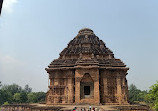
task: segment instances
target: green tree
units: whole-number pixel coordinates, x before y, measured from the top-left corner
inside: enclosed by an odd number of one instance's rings
[[[47,95],[43,92],[37,92],[36,94],[38,102],[42,102],[45,101],[45,96]]]
[[[21,97],[20,93],[15,93],[13,97],[14,102],[16,103],[20,103],[21,101]]]
[[[27,93],[24,91],[23,90],[20,94],[20,98],[21,102],[20,100],[21,103],[26,103],[28,98],[27,97]]]
[[[7,100],[6,103],[5,101],[3,105],[8,105],[9,104]]]
[[[31,93],[30,93],[27,95],[28,99],[29,104],[30,103],[34,103],[41,102],[45,101],[45,93],[43,92],[33,92]]]
[[[158,80],[157,83],[151,86],[148,94],[146,95],[145,100],[148,104],[149,102],[149,105],[157,111],[158,111]]]
[[[30,88],[28,84],[26,86],[25,84],[24,91],[27,93],[31,93],[32,92],[32,88]]]
[[[140,89],[139,91],[136,86],[133,84],[132,83],[129,87],[129,99],[130,103],[136,103],[134,102],[138,101]]]
[[[9,101],[7,102],[12,103],[13,98],[12,97],[11,93],[6,91],[7,90],[1,90],[0,88],[0,105],[4,104],[4,102]]]
[[[11,84],[13,85],[3,85],[1,89],[2,90],[6,90],[6,91],[11,93],[13,95],[16,93],[20,93],[22,91],[22,87],[16,84]]]
[[[0,90],[1,90],[0,94],[1,92],[0,99],[1,97],[0,104],[4,104],[2,103],[8,101],[8,103],[13,103],[14,102],[13,97],[14,94],[16,93],[20,93],[22,90],[21,86],[20,86],[16,84],[11,84],[13,85],[3,85]]]
[[[0,105],[2,105],[5,101],[6,97],[5,99],[5,92],[2,90],[0,90]]]
[[[132,83],[129,87],[129,99],[130,103],[134,103],[143,102],[145,97],[147,93],[147,91],[142,91],[139,89],[133,84]]]
[[[31,103],[36,103],[38,101],[36,95],[36,93],[32,92],[33,93],[29,93],[27,96],[28,98],[28,102]]]
[[[20,86],[16,84],[11,84],[13,85],[3,85],[0,89],[0,105],[4,104],[6,102],[10,103],[8,104],[13,103],[23,103],[30,102],[28,103],[32,102],[31,103],[43,102],[45,99],[45,93],[43,92],[32,92],[32,88],[29,87],[29,85],[25,85],[24,89]]]

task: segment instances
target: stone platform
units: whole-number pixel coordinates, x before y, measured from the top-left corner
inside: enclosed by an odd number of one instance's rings
[[[83,111],[80,109],[85,109],[87,111],[89,110],[89,107],[90,105],[54,105],[38,104],[14,104],[10,105],[4,105],[2,106],[1,111],[72,111],[75,106],[77,108],[76,111]],[[149,107],[145,105],[91,105],[91,109],[95,108],[95,111],[149,111]]]

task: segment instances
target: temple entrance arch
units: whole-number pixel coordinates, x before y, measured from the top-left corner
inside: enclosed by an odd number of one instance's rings
[[[80,85],[80,97],[81,99],[88,98],[94,98],[94,82],[92,78],[89,73],[85,73],[81,80]]]

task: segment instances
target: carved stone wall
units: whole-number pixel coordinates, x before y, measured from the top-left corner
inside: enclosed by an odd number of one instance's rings
[[[50,80],[50,87],[49,85],[50,90],[47,93],[47,104],[56,104],[60,103],[63,104],[70,103],[74,103],[74,71],[72,70],[58,70],[54,71],[49,74]]]
[[[100,102],[100,98],[99,83],[99,70],[96,68],[90,69],[92,68],[88,69],[85,69],[87,68],[83,69],[79,68],[80,69],[76,69],[75,74],[75,103],[79,104],[84,103],[99,104]],[[87,82],[91,82],[91,86],[92,84],[95,85],[90,87],[93,87],[93,91],[91,92],[93,92],[93,96],[91,95],[93,97],[87,98],[82,98],[81,95],[83,95],[83,91],[80,91],[82,87],[81,85],[82,81],[83,78],[85,74],[89,74],[92,79],[92,81],[87,80]]]
[[[71,103],[80,104],[86,103],[93,104],[128,104],[128,90],[126,76],[128,68],[120,59],[115,58],[113,53],[110,49],[106,47],[105,43],[97,37],[91,29],[86,28],[80,30],[75,38],[69,42],[67,46],[60,54],[59,58],[52,61],[46,70],[49,75],[50,82],[49,89],[47,93],[46,102],[48,104],[73,104]]]
[[[106,104],[128,104],[128,90],[126,78],[126,71],[116,70],[109,70],[103,69],[101,70],[100,71],[100,91],[101,103]]]

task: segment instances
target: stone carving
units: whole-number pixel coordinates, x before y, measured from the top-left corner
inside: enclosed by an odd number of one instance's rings
[[[47,94],[46,104],[73,104],[71,103],[79,104],[83,103],[98,104],[128,104],[128,90],[126,76],[129,68],[119,59],[115,58],[113,53],[110,49],[106,47],[104,42],[97,37],[91,29],[86,28],[80,30],[78,34],[74,39],[70,41],[67,47],[60,53],[60,57],[51,62],[46,70],[49,75],[50,81],[49,90]]]

